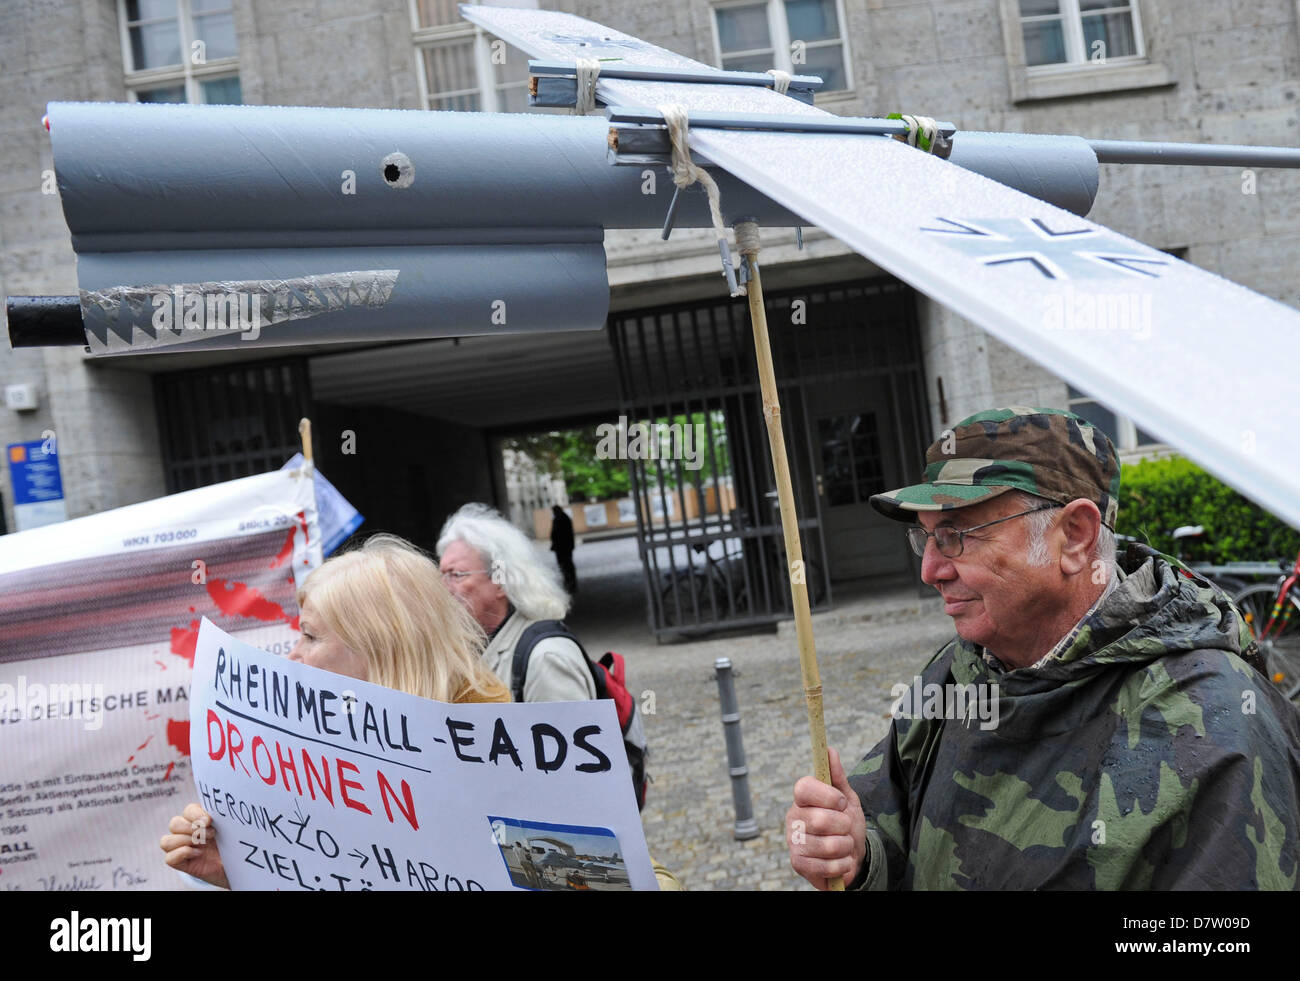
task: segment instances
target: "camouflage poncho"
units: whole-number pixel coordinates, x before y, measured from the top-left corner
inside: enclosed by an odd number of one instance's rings
[[[868,819],[868,863],[852,887],[876,889],[1294,889],[1300,884],[1300,712],[1240,657],[1251,643],[1248,627],[1221,593],[1180,576],[1160,554],[1135,546],[1120,563],[1127,575],[1089,618],[1064,655],[1039,667],[1001,672],[983,660],[981,648],[955,638],[923,670],[924,683],[997,686],[996,726],[944,718],[896,718],[888,735],[849,775]]]

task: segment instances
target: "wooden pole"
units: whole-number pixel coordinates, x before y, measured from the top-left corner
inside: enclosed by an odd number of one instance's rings
[[[736,239],[755,243],[742,253],[749,259],[750,277],[747,288],[764,410],[764,414],[775,472],[795,620],[801,672],[809,722],[815,776],[824,783],[831,784],[821,682],[818,668],[795,503],[781,420],[780,406],[773,365],[757,256],[757,226],[748,234],[743,236],[738,222]],[[843,891],[844,883],[840,876],[828,881],[828,890]]]
[[[300,421],[298,428],[302,445],[302,452],[304,459],[307,464],[314,464],[311,428],[311,424],[309,418],[304,417]]]

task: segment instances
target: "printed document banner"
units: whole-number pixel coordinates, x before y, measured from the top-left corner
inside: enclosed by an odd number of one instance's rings
[[[189,722],[191,673],[200,623],[204,616],[265,649],[287,654],[297,639],[296,584],[321,561],[312,483],[297,473],[277,470],[0,538],[0,890],[129,889],[177,888],[181,881],[164,866],[158,842],[169,819],[191,799]]]
[[[272,656],[204,621],[199,631],[191,714],[195,795],[212,817],[225,870],[233,889],[467,891],[514,889],[555,890],[656,889],[614,705],[610,700],[536,704],[445,704]]]

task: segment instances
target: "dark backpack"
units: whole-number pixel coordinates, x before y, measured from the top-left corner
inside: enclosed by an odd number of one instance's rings
[[[526,628],[516,645],[513,657],[511,675],[511,691],[515,701],[523,702],[524,683],[531,652],[537,643],[551,637],[564,637],[574,642],[582,653],[592,677],[598,698],[608,698],[614,701],[639,810],[644,807],[648,781],[646,769],[647,748],[642,719],[633,696],[626,687],[624,658],[619,654],[609,651],[597,662],[593,662],[578,639],[561,620],[537,621]]]

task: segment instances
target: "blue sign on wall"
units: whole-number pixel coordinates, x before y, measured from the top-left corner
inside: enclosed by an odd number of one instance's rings
[[[15,524],[18,532],[62,521],[67,519],[55,441],[51,438],[7,445],[7,452],[14,503]]]

